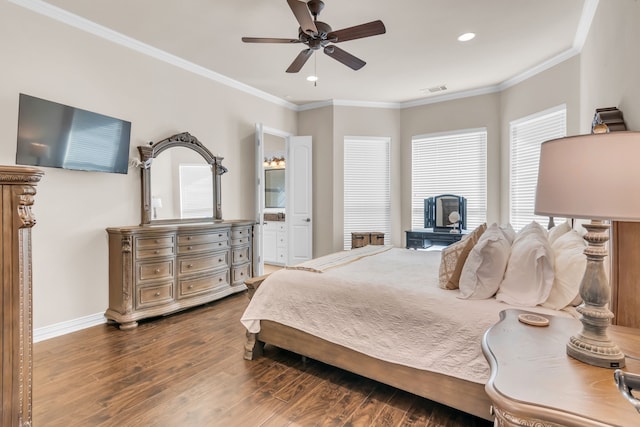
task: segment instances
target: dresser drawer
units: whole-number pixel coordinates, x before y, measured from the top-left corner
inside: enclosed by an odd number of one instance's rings
[[[189,274],[194,273],[211,270],[221,267],[225,267],[229,265],[228,259],[229,255],[229,251],[226,251],[206,256],[198,257],[186,257],[178,260],[179,270],[179,275]]]
[[[138,248],[136,252],[136,259],[143,259],[155,257],[159,257],[172,256],[174,253],[174,246],[168,247],[158,247],[154,248],[142,249]]]
[[[167,303],[173,300],[173,281],[162,284],[153,286],[139,287],[137,289],[137,295],[136,308],[143,308]]]
[[[247,278],[251,277],[250,272],[250,264],[246,264],[241,266],[233,267],[232,272],[232,285],[242,284]]]
[[[248,245],[250,242],[250,238],[248,235],[247,237],[243,237],[231,240],[231,246],[234,247],[245,245]]]
[[[137,263],[138,271],[138,280],[143,280],[158,279],[169,278],[173,277],[173,260],[162,260],[164,261]]]
[[[136,238],[136,254],[135,252],[136,259],[142,259],[165,256],[170,256],[174,254],[174,235],[163,236],[148,238]]]
[[[240,264],[246,262],[250,260],[249,246],[245,246],[247,247],[233,249],[232,252],[232,265]]]
[[[179,245],[193,245],[197,244],[225,241],[229,239],[229,229],[222,229],[217,231],[206,233],[187,233],[178,235],[177,239]]]
[[[174,246],[174,235],[165,236],[152,237],[136,238],[136,246],[138,250],[144,249]]]
[[[244,227],[240,228],[234,228],[231,232],[231,239],[240,239],[249,238],[251,235],[251,227]]]
[[[178,288],[179,298],[192,296],[197,294],[209,292],[220,287],[228,286],[229,281],[228,278],[228,269],[215,274],[191,279],[180,280]]]
[[[214,250],[227,249],[228,247],[228,240],[223,241],[204,243],[193,244],[181,245],[178,246],[178,255],[181,255],[195,253],[209,252]]]

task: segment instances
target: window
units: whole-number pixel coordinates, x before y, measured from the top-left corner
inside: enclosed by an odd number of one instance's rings
[[[412,228],[424,228],[424,199],[441,194],[453,194],[465,197],[467,201],[467,228],[472,229],[486,221],[486,196],[487,192],[486,161],[487,131],[483,128],[418,136],[412,137]]]
[[[346,137],[344,141],[344,249],[351,249],[351,232],[384,232],[384,244],[390,244],[391,220],[390,173],[390,138]]]
[[[180,206],[181,218],[213,217],[213,207],[214,203],[212,190],[213,186],[212,167],[208,164],[179,164],[180,190]]]
[[[541,143],[548,140],[566,136],[566,106],[563,105],[510,122],[510,222],[515,230],[519,230],[534,220],[546,227],[548,223],[549,218],[534,215],[535,197]]]

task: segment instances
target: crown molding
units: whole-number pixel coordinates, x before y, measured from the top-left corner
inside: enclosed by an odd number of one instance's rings
[[[8,1],[24,8],[86,32],[159,60],[173,65],[193,73],[254,96],[283,107],[298,111],[298,106],[283,99],[265,92],[193,63],[115,31],[41,0],[8,0]]]
[[[499,92],[518,84],[573,57],[581,52],[587,37],[600,0],[585,0],[581,16],[572,47],[548,60],[496,85],[445,94],[403,102],[377,102],[335,99],[308,103],[298,105],[250,86],[161,50],[45,2],[41,0],[7,0],[17,5],[102,38],[209,79],[283,107],[299,112],[311,110],[328,106],[343,106],[394,109],[402,109]]]

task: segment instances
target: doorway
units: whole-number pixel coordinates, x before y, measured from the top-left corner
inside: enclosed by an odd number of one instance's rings
[[[265,264],[270,266],[269,270],[299,263],[312,258],[312,162],[311,137],[297,137],[282,131],[256,124],[256,170],[257,180],[256,203],[256,225],[254,229],[254,275],[262,275],[265,271]]]

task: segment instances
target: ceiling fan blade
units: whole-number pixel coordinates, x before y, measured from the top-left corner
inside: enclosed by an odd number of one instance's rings
[[[386,33],[386,29],[382,21],[377,20],[367,23],[334,31],[327,34],[327,39],[335,43],[372,36]]]
[[[301,41],[297,39],[277,38],[270,38],[248,37],[242,37],[242,41],[246,43],[298,43]]]
[[[298,0],[287,0],[288,4],[296,18],[303,32],[309,35],[314,35],[318,33],[318,31],[312,17],[306,2]]]
[[[286,71],[288,73],[298,73],[313,53],[313,49],[306,49],[301,51]]]
[[[331,45],[324,48],[324,53],[354,70],[358,70],[362,68],[366,63],[366,62],[339,48],[339,47]]]

